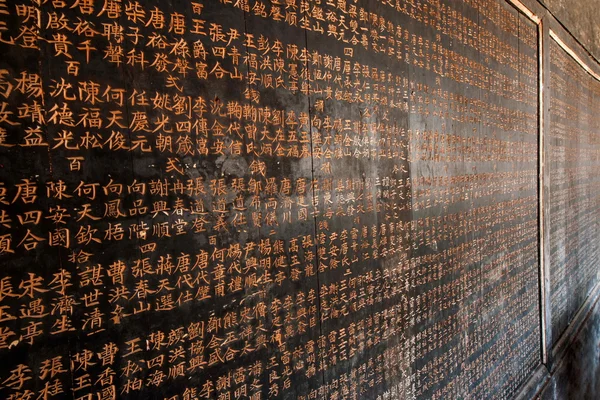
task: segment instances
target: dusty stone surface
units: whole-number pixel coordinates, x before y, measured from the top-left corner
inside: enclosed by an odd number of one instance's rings
[[[597,22],[600,21],[600,0],[542,0],[542,2],[550,11],[586,48],[597,60],[600,60],[600,24]]]

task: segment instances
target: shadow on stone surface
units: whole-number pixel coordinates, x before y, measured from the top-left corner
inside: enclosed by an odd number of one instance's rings
[[[569,400],[573,399],[590,400],[600,398],[600,301],[595,304],[588,318],[566,352],[565,356],[550,380],[537,398],[543,400]]]

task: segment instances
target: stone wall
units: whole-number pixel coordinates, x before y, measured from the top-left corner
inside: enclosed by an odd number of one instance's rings
[[[594,0],[542,0],[542,2],[549,10],[583,45],[597,60],[600,60],[600,27],[598,23],[600,20],[600,4]]]

